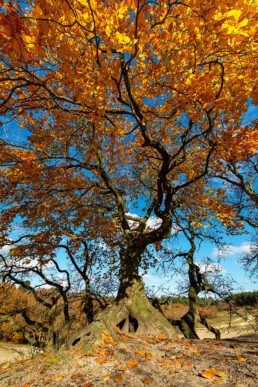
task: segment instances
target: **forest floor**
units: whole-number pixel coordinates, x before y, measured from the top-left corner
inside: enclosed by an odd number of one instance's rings
[[[209,386],[220,384],[225,387],[253,387],[258,385],[258,335],[255,327],[235,318],[232,322],[232,327],[224,326],[225,322],[221,319],[220,327],[222,332],[222,340],[215,340],[206,329],[197,328],[201,340],[190,340],[181,338],[173,339],[167,339],[161,335],[157,337],[139,337],[133,334],[127,335],[119,334],[116,341],[103,333],[103,343],[96,347],[83,347],[78,344],[73,350],[60,352],[56,354],[46,353],[33,353],[29,345],[27,356],[35,356],[26,360],[26,354],[20,355],[25,357],[21,360],[6,358],[7,352],[18,351],[27,346],[20,346],[0,343],[0,382],[0,386],[37,387],[46,385],[71,387],[75,386],[90,387],[99,386],[138,387],[150,384],[154,386],[170,386],[193,387]],[[5,358],[1,354],[6,349]]]

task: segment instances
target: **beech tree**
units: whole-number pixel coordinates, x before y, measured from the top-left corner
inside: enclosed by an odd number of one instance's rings
[[[198,0],[149,2],[145,0],[116,1],[76,0],[60,0],[50,1],[36,0],[21,8],[18,1],[3,4],[0,16],[3,41],[0,54],[1,67],[0,92],[2,102],[0,106],[4,127],[10,119],[16,120],[24,131],[19,143],[4,136],[1,142],[1,182],[3,207],[2,214],[2,245],[16,219],[43,235],[47,229],[51,237],[58,235],[58,224],[62,223],[64,228],[76,228],[76,237],[87,230],[91,239],[99,242],[108,241],[115,250],[119,247],[119,259],[114,255],[111,260],[119,271],[120,285],[115,303],[102,312],[92,324],[70,340],[67,345],[99,338],[104,329],[112,334],[113,327],[145,334],[161,332],[170,337],[176,334],[174,328],[148,301],[138,269],[147,266],[152,262],[146,253],[148,246],[159,248],[161,242],[171,234],[175,210],[184,202],[196,210],[195,228],[212,217],[219,219],[231,232],[242,226],[235,216],[237,210],[233,204],[223,203],[223,193],[212,182],[211,172],[224,174],[223,155],[234,136],[247,135],[250,152],[257,152],[254,125],[241,125],[241,119],[248,106],[248,101],[257,102],[257,90],[254,83],[257,66],[255,59],[257,24],[257,4],[246,0],[202,2]],[[150,228],[147,223],[154,216],[158,222],[158,227]],[[132,215],[133,206],[142,206],[136,215]],[[241,141],[235,144],[237,149],[244,149]],[[198,219],[199,207],[202,215]]]

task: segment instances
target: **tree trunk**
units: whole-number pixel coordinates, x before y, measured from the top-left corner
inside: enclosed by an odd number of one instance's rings
[[[203,290],[212,290],[213,288],[208,282],[203,274],[201,274],[198,266],[194,264],[193,259],[193,255],[196,248],[192,248],[189,252],[188,255],[189,273],[188,271],[189,279],[189,292],[188,296],[189,300],[189,311],[179,320],[172,322],[174,325],[178,326],[183,333],[186,338],[193,339],[199,339],[199,338],[196,332],[196,324],[199,322],[204,325],[207,329],[215,334],[216,339],[220,339],[221,335],[219,330],[209,325],[205,318],[200,315],[198,310],[197,297],[199,292]]]
[[[157,335],[161,332],[167,337],[177,337],[177,331],[160,312],[153,307],[146,296],[142,278],[138,275],[138,270],[141,252],[136,249],[129,249],[121,249],[120,258],[121,264],[119,277],[120,281],[120,285],[117,296],[116,301],[94,317],[94,321],[90,325],[83,329],[78,333],[72,336],[65,345],[65,349],[77,345],[91,345],[102,341],[103,330],[109,333],[110,336],[117,339],[114,328],[118,328],[125,333],[134,333],[138,335]]]

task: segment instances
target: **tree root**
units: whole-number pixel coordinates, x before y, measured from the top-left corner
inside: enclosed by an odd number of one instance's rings
[[[95,316],[94,321],[89,325],[70,337],[63,348],[67,349],[79,345],[93,346],[103,341],[103,331],[107,332],[112,338],[117,339],[116,333],[114,328],[118,328],[123,333],[133,333],[140,336],[142,335],[146,336],[150,335],[157,336],[162,332],[166,337],[173,338],[178,336],[176,330],[160,312],[153,307],[147,298],[144,291],[143,285],[140,281],[136,281],[127,293],[127,297],[120,299]]]
[[[197,335],[195,326],[196,322],[200,322],[202,324],[210,331],[215,334],[215,338],[219,340],[221,339],[221,335],[220,330],[211,326],[203,316],[197,315],[199,316],[194,318],[194,317],[191,313],[187,312],[180,320],[169,320],[169,322],[173,325],[178,327],[183,334],[184,334],[185,338],[192,339],[199,339],[199,336]]]

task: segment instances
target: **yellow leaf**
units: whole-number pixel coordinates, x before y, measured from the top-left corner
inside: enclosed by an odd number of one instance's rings
[[[54,380],[58,381],[62,379],[64,377],[60,375],[60,376],[55,377]]]
[[[109,26],[110,25],[107,25],[105,31],[108,37],[110,37],[112,31],[111,30]]]
[[[10,363],[8,363],[4,365],[0,368],[3,368],[4,369],[9,367],[10,365]]]
[[[220,379],[213,381],[213,384],[222,384],[223,383],[223,379]]]
[[[244,362],[247,360],[245,358],[239,355],[236,355],[236,356],[238,360],[239,361]]]
[[[101,379],[105,381],[109,379],[111,375],[108,375],[104,377]]]
[[[57,357],[54,357],[47,359],[48,364],[49,363],[57,360]]]
[[[237,21],[239,19],[241,15],[241,11],[239,10],[232,10],[228,12],[227,12],[226,16],[229,17],[233,16]]]

